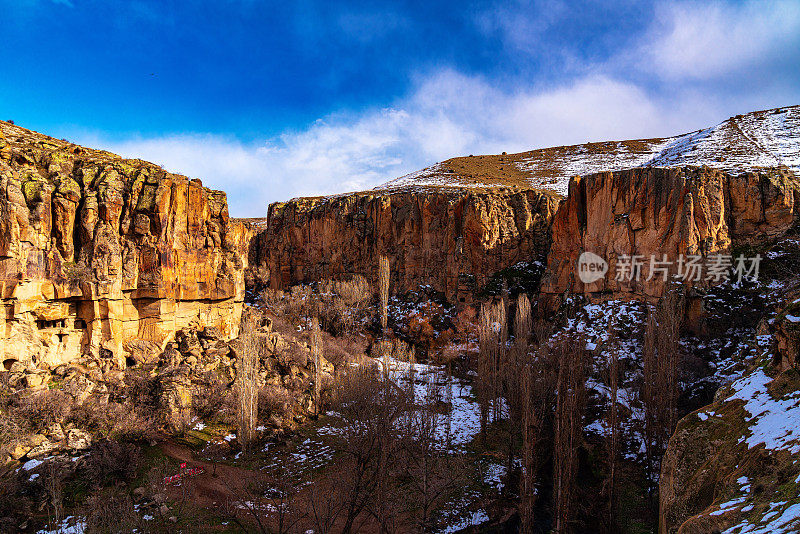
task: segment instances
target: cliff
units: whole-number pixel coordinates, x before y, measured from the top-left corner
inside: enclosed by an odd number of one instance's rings
[[[446,295],[449,300],[466,302],[497,271],[520,262],[545,258],[550,245],[549,226],[561,198],[539,191],[501,188],[479,190],[431,187],[422,189],[356,193],[326,198],[303,198],[271,205],[265,225],[252,243],[251,262],[261,268],[261,281],[275,288],[357,273],[376,281],[379,254],[390,257],[393,292],[400,293],[426,285]]]
[[[218,327],[225,337],[236,336],[244,293],[243,273],[246,266],[247,226],[230,222],[225,193],[204,188],[200,181],[166,172],[158,166],[143,161],[123,159],[108,152],[90,150],[0,121],[0,322],[3,333],[0,355],[7,369],[17,361],[26,366],[55,366],[87,352],[109,356],[124,367],[126,343],[137,338],[161,343],[187,324]]]
[[[771,169],[735,174],[705,167],[678,168],[649,168],[601,173],[575,178],[571,181],[568,196],[555,215],[552,225],[552,244],[541,289],[543,294],[557,295],[565,293],[612,294],[617,298],[644,297],[660,297],[664,288],[664,275],[659,271],[651,271],[651,256],[670,262],[670,276],[677,273],[680,256],[698,255],[701,265],[708,266],[716,254],[730,254],[734,248],[758,243],[784,234],[800,216],[800,180],[786,169]],[[608,262],[608,271],[595,282],[583,283],[578,274],[579,256],[589,251]],[[640,276],[631,276],[619,258],[637,255],[641,260]],[[707,286],[706,273],[701,271],[700,280],[690,281],[688,285]]]

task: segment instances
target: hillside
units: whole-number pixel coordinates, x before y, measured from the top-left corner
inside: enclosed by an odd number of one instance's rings
[[[709,128],[671,137],[622,141],[610,141],[539,149],[513,154],[470,156],[453,158],[390,181],[375,188],[379,190],[424,185],[475,187],[492,186],[515,186],[551,190],[566,196],[569,180],[572,176],[642,167],[706,166],[728,171],[738,171],[783,166],[800,173],[800,106],[789,106],[735,116]]]

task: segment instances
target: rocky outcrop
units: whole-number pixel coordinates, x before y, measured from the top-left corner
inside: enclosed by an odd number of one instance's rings
[[[26,367],[54,367],[86,353],[102,354],[124,367],[126,343],[141,339],[161,344],[178,329],[191,324],[217,326],[226,337],[236,336],[244,293],[243,273],[246,266],[247,227],[230,222],[225,193],[204,188],[200,181],[169,173],[149,162],[123,159],[107,152],[92,150],[0,122],[0,313],[0,358],[6,370],[18,363]]]
[[[648,168],[595,174],[571,179],[568,197],[554,217],[552,227],[552,244],[541,289],[543,294],[558,295],[567,292],[593,294],[613,294],[617,297],[659,297],[665,286],[663,273],[651,269],[651,257],[670,262],[670,275],[677,273],[679,256],[700,255],[700,264],[709,265],[711,255],[730,253],[735,246],[755,244],[782,235],[795,223],[800,215],[800,182],[790,171],[777,169],[741,174],[731,174],[708,168],[685,167],[681,168]],[[578,273],[578,260],[583,252],[591,252],[608,262],[608,269],[604,276],[590,283],[582,283]],[[634,276],[620,263],[624,256],[641,258],[640,276]],[[689,285],[707,285],[706,274],[703,270],[700,280]]]
[[[334,278],[349,274],[361,274],[374,282],[377,278],[378,256],[384,254],[390,258],[393,293],[402,293],[426,285],[446,295],[449,300],[468,301],[493,273],[518,262],[544,258],[550,245],[549,226],[561,197],[537,191],[506,188],[473,190],[453,188],[416,188],[386,192],[367,192],[324,198],[303,198],[271,205],[265,227],[252,241],[251,262],[255,269],[260,269],[261,281],[272,288],[280,289],[294,284]]]

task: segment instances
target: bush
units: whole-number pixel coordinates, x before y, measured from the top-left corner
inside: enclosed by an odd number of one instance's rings
[[[275,414],[282,418],[290,409],[292,402],[291,396],[287,390],[281,387],[275,386],[268,386],[263,388],[259,391],[258,402],[259,418],[268,418]]]
[[[64,278],[71,284],[77,284],[91,282],[93,279],[93,274],[91,269],[84,264],[72,262],[62,264],[62,271]]]
[[[262,303],[275,314],[286,316],[292,323],[303,323],[314,317],[319,318],[322,329],[334,335],[355,333],[359,326],[371,315],[370,304],[372,300],[372,293],[368,281],[361,275],[356,275],[347,280],[333,280],[321,281],[313,285],[298,285],[285,292],[266,288],[262,293]]]
[[[221,412],[225,410],[230,392],[228,386],[217,373],[209,372],[204,377],[204,383],[203,387],[193,389],[192,408],[196,416],[204,420],[210,419],[216,416]]]
[[[108,440],[97,443],[92,449],[90,455],[86,457],[82,469],[86,478],[94,481],[103,486],[122,481],[131,481],[136,477],[137,471],[142,461],[142,451],[136,444]]]
[[[11,410],[11,415],[15,422],[34,433],[40,432],[55,423],[64,420],[70,413],[72,406],[72,397],[58,390],[44,390],[46,391],[33,392],[29,395],[18,397],[13,403]]]
[[[122,488],[109,488],[95,491],[87,500],[86,510],[87,532],[110,533],[122,533],[135,532],[143,526],[142,521],[137,513],[130,495]]]

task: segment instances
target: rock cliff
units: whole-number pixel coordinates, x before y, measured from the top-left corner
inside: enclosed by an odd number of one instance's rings
[[[555,215],[552,225],[552,244],[541,289],[543,294],[559,295],[564,293],[613,294],[616,298],[661,296],[664,286],[664,274],[658,267],[668,267],[670,276],[677,273],[679,256],[700,255],[700,264],[706,267],[714,261],[713,254],[731,254],[733,247],[753,244],[784,234],[800,216],[800,181],[790,171],[777,169],[735,174],[709,168],[684,167],[680,168],[647,168],[595,174],[571,179],[568,197]],[[608,270],[602,278],[587,284],[582,282],[578,273],[579,256],[585,252],[591,252],[608,262]],[[640,276],[633,276],[622,257],[640,257]],[[689,280],[689,285],[705,286],[720,280],[707,280],[708,271],[701,271],[698,281]],[[663,262],[665,254],[668,264],[651,264],[651,257]]]
[[[520,262],[544,259],[550,245],[549,226],[560,200],[558,196],[538,191],[501,188],[479,190],[431,187],[381,192],[367,192],[324,198],[303,198],[271,205],[265,226],[252,242],[251,263],[260,268],[261,281],[275,288],[351,274],[362,274],[374,282],[377,278],[378,256],[384,254],[390,258],[393,292],[400,293],[426,285],[445,294],[449,300],[466,302],[497,271]]]
[[[145,161],[124,159],[107,152],[91,150],[0,121],[0,330],[0,358],[7,369],[14,365],[54,367],[87,352],[113,357],[119,366],[124,366],[127,341],[142,339],[161,343],[185,325],[217,326],[225,337],[236,336],[244,293],[243,273],[246,266],[247,226],[230,222],[225,193],[204,188],[200,181],[167,172]]]

